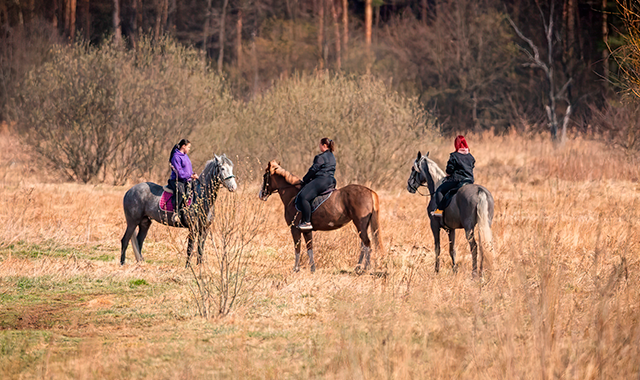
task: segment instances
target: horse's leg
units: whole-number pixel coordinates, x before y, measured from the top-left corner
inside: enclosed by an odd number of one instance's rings
[[[360,271],[369,269],[370,263],[370,259],[371,241],[368,235],[368,226],[369,226],[371,217],[369,216],[361,219],[358,223],[354,223],[359,233],[361,241],[361,251],[356,269],[356,271]]]
[[[121,258],[120,262],[123,266],[125,262],[126,252],[130,240],[136,229],[137,225],[133,224],[127,223],[127,228],[123,237],[121,240]]]
[[[431,224],[431,228],[433,235],[434,239],[435,257],[435,272],[438,273],[439,271],[440,265],[439,261],[440,249],[440,228],[437,221],[434,221],[432,218]]]
[[[449,239],[449,251],[452,261],[452,266],[454,273],[457,272],[456,258],[455,245],[455,229],[451,229],[448,233]]]
[[[188,268],[190,265],[190,259],[193,249],[195,237],[196,232],[192,229],[191,228],[189,234],[188,238],[187,253],[187,258],[185,267]]]
[[[472,274],[474,277],[478,275],[477,258],[477,244],[475,240],[473,227],[472,229],[467,229],[465,230],[466,234],[466,237],[470,245],[470,248],[472,256]]]
[[[202,260],[204,251],[204,247],[209,230],[208,228],[204,228],[199,232],[198,237],[198,256],[197,261],[198,265],[202,263]]]
[[[291,232],[294,244],[295,250],[295,262],[293,271],[298,272],[300,268],[300,249],[301,239],[302,235],[300,230],[296,227],[292,226],[291,228]]]
[[[142,254],[141,255],[143,243],[147,235],[149,229],[152,223],[150,218],[146,217],[145,216],[139,225],[138,235],[137,236],[138,252],[133,251],[136,253],[136,260],[139,262],[144,261]]]
[[[308,231],[303,234],[306,243],[308,258],[309,256],[309,261],[310,269],[311,273],[314,273],[316,269],[316,265],[314,259],[313,252],[312,231]]]

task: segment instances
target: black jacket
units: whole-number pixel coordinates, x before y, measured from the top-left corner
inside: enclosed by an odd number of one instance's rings
[[[307,173],[303,178],[304,184],[308,184],[314,179],[320,177],[324,177],[333,178],[335,173],[336,163],[335,157],[331,151],[328,150],[315,156],[313,165],[310,168]]]
[[[462,181],[469,181],[472,183],[474,182],[473,169],[474,169],[475,161],[474,157],[470,154],[464,154],[456,152],[450,153],[450,157],[446,167],[446,173],[451,176],[451,180],[459,182]]]

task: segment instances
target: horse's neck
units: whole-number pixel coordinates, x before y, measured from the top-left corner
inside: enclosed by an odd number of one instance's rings
[[[292,200],[296,196],[300,189],[298,186],[289,184],[281,175],[275,175],[272,177],[276,180],[278,192],[283,203],[285,207],[289,204]]]
[[[428,182],[429,191],[433,194],[443,181],[445,177],[444,172],[439,168],[435,162],[431,161],[427,157],[423,161],[422,169],[425,173],[429,173],[428,176],[432,180]]]
[[[210,162],[212,163],[208,163],[200,177],[200,181],[201,186],[199,191],[195,191],[195,199],[204,198],[204,203],[203,201],[202,206],[205,212],[208,212],[209,206],[209,199],[211,198],[215,199],[220,186],[220,184],[216,179],[218,165],[214,162]]]

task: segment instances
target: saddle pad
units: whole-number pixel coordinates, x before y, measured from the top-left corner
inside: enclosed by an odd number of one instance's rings
[[[174,206],[172,200],[172,193],[165,191],[164,191],[161,197],[159,202],[159,206],[162,211],[169,212],[173,212],[174,210]]]
[[[319,195],[312,200],[311,205],[312,213],[318,209],[331,195],[335,189],[336,188],[332,188],[323,192],[323,193]],[[296,210],[299,211],[297,207],[296,205]]]
[[[159,203],[159,207],[162,211],[169,212],[174,212],[175,210],[174,205],[172,199],[173,193],[165,191],[164,191],[160,199]],[[190,198],[187,202],[187,206],[191,205],[191,200]]]

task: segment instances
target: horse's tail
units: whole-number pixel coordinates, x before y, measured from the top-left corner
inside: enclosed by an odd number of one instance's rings
[[[371,216],[371,220],[370,223],[373,241],[377,250],[381,253],[384,249],[380,232],[379,215],[379,199],[377,194],[372,191],[373,209]]]
[[[142,257],[140,247],[138,243],[138,236],[136,231],[134,228],[134,231],[131,237],[131,242],[134,253],[137,261],[141,261]]]
[[[480,250],[484,264],[487,268],[491,268],[492,260],[491,254],[487,255],[486,246],[492,254],[493,250],[493,243],[491,226],[492,220],[492,212],[490,212],[489,195],[485,190],[481,189],[480,188],[478,196],[479,198],[477,206],[477,219],[479,242]]]

